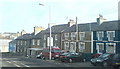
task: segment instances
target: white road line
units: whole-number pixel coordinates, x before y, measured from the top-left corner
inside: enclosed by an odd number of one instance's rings
[[[19,65],[15,64],[14,63],[15,66],[20,67]]]
[[[19,62],[17,61],[12,61],[15,62]]]
[[[6,61],[6,62],[11,63],[10,61]]]
[[[26,67],[31,67],[22,63],[21,64]]]

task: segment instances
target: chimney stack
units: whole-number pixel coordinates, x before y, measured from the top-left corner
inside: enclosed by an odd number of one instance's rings
[[[71,18],[68,23],[69,28],[70,27],[75,24],[77,23],[73,20]]]
[[[99,25],[103,23],[106,19],[105,20],[101,14],[99,14],[99,18],[97,18],[97,22]]]
[[[34,35],[35,35],[41,31],[44,30],[46,30],[42,27],[35,26],[34,29]]]

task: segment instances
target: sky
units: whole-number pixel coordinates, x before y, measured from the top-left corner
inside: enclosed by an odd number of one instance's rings
[[[46,28],[48,27],[48,23],[53,23],[57,25],[60,24],[67,24],[70,18],[71,19],[75,20],[76,17],[78,17],[78,22],[79,24],[91,22],[96,22],[96,18],[98,18],[99,14],[103,15],[104,18],[108,20],[107,21],[117,20],[118,18],[118,4],[119,0],[0,0],[0,33],[7,32],[14,32],[14,33],[22,31],[24,29],[26,32],[31,33],[34,31],[34,27],[37,26],[43,27]],[[39,5],[39,3],[43,4],[45,5]]]

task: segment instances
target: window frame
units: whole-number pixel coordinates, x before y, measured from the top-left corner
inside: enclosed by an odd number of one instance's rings
[[[85,32],[79,32],[79,38],[80,40],[84,40],[85,36]]]
[[[114,41],[115,35],[115,31],[107,31],[107,35],[108,41]],[[112,35],[111,36],[111,34],[112,34]],[[111,37],[112,36],[114,37]]]

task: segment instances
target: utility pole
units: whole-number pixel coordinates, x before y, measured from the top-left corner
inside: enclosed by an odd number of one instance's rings
[[[48,6],[49,10],[49,21],[48,26],[50,31],[49,32],[49,57],[50,61],[52,57],[51,50],[51,36],[52,38],[51,30],[52,32],[51,27],[51,6]],[[39,5],[44,6],[44,4],[39,3]]]
[[[79,50],[79,48],[78,45],[79,47],[78,42],[78,34],[79,34],[77,21],[78,19],[76,16],[76,51],[78,54]]]

